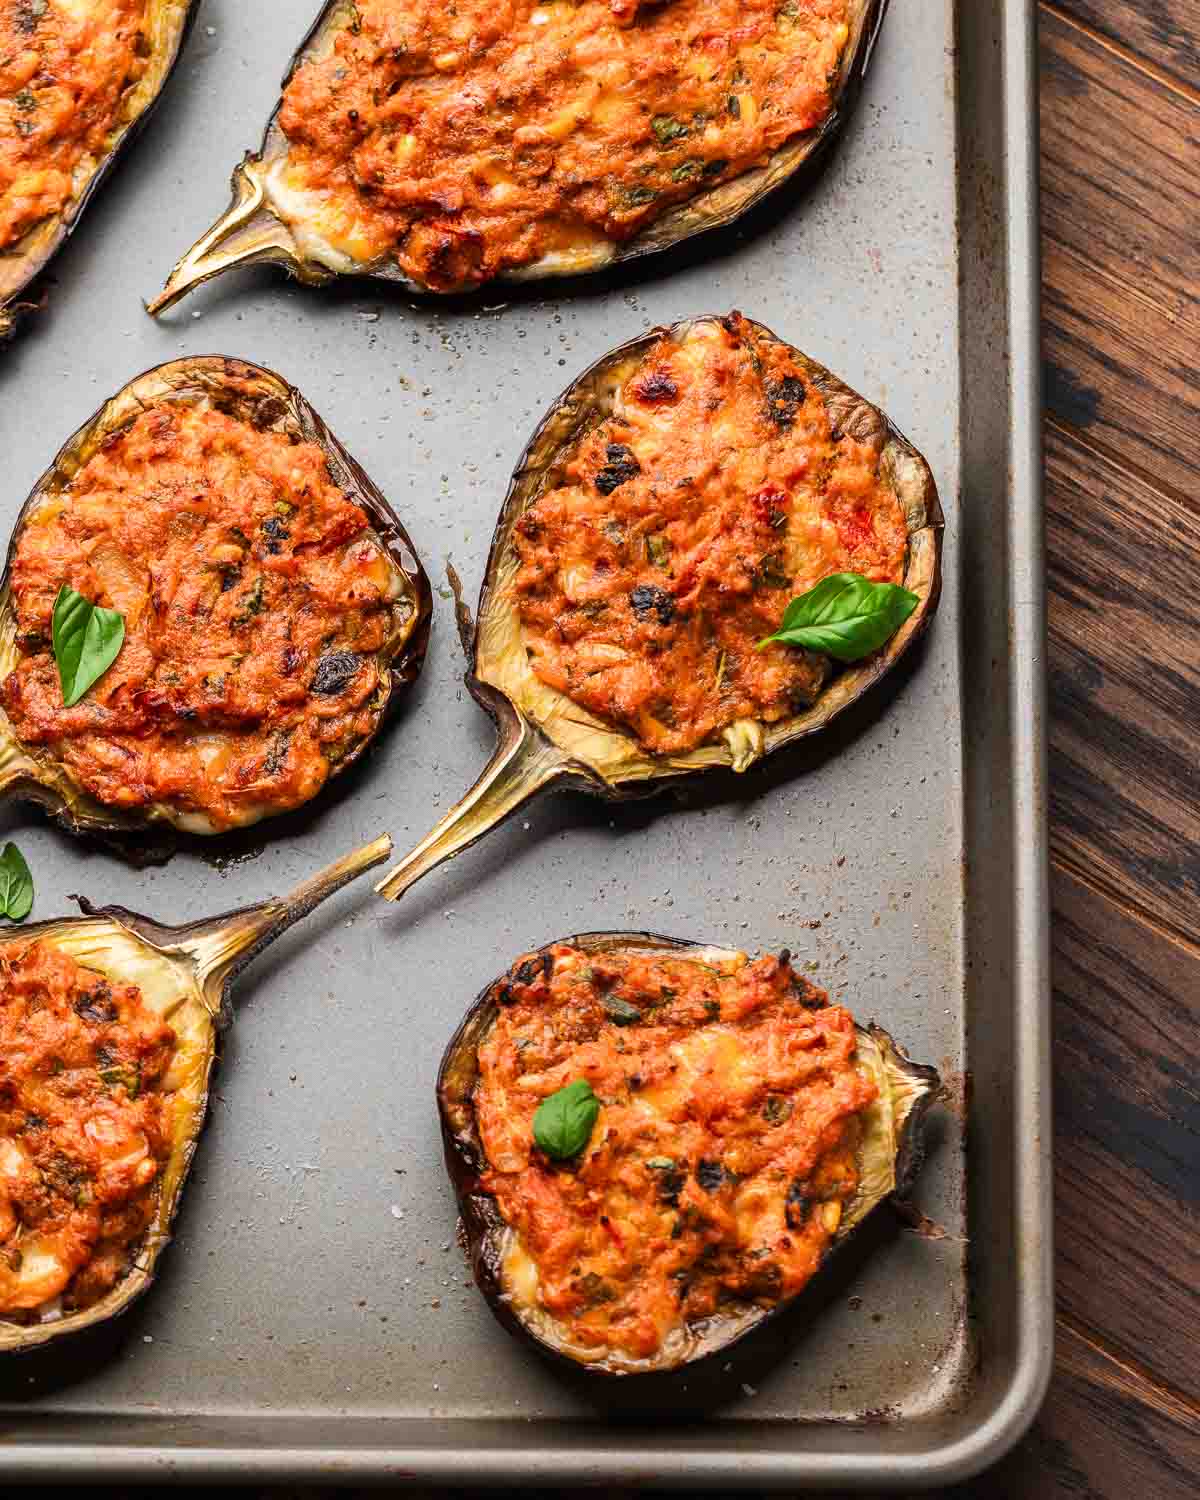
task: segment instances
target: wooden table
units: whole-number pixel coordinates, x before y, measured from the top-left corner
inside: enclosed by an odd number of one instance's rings
[[[1042,238],[1050,620],[1051,831],[1054,932],[1058,1343],[1055,1378],[1044,1414],[1011,1460],[966,1492],[982,1497],[1095,1496],[1171,1500],[1200,1496],[1200,770],[1200,83],[1200,0],[1055,0],[1041,5]]]
[[[993,1472],[953,1492],[953,1500],[1126,1500],[1194,1500],[1200,1493],[1200,766],[1200,79],[1200,0],[1043,0],[1041,11],[1046,464],[1050,599],[1051,793],[1055,958],[1058,1343],[1055,1376],[1046,1408],[1028,1438]],[[919,19],[919,0],[896,7]]]

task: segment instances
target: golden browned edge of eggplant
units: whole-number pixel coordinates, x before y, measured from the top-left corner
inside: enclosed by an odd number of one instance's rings
[[[150,22],[151,53],[145,73],[125,94],[105,153],[97,160],[86,159],[77,170],[75,190],[67,208],[34,226],[14,247],[0,253],[0,344],[15,331],[20,315],[33,307],[18,300],[78,225],[83,212],[128,145],[147,122],[181,56],[185,42],[199,12],[200,0],[148,0],[147,15]]]
[[[814,171],[857,103],[888,5],[888,0],[850,0],[850,27],[831,113],[821,125],[780,146],[764,164],[677,205],[626,243],[611,242],[571,254],[558,253],[540,263],[497,277],[498,281],[521,282],[588,274],[675,247],[697,235],[726,228],[786,184],[800,187],[803,169]],[[227,210],[174,267],[161,293],[146,305],[156,317],[200,285],[237,266],[276,264],[304,283],[320,286],[341,274],[391,281],[420,294],[447,295],[476,289],[470,285],[435,290],[406,278],[389,255],[361,264],[339,254],[336,268],[306,253],[297,235],[271,204],[271,173],[287,156],[287,140],[278,123],[279,104],[268,122],[258,153],[248,153],[232,174],[232,200]],[[327,55],[337,33],[355,20],[352,0],[329,0],[294,56],[283,81],[283,89],[304,60]]]
[[[738,1304],[692,1328],[677,1330],[668,1348],[646,1361],[571,1346],[568,1330],[544,1309],[521,1307],[504,1283],[503,1261],[514,1236],[492,1196],[478,1186],[487,1161],[474,1114],[473,1093],[478,1074],[477,1053],[498,1012],[497,992],[507,976],[502,976],[483,989],[447,1047],[438,1075],[437,1096],[447,1169],[456,1192],[465,1241],[476,1282],[497,1319],[517,1337],[529,1340],[544,1354],[596,1376],[622,1376],[668,1373],[724,1350],[793,1304],[795,1298],[767,1307],[754,1303]],[[822,1269],[880,1203],[906,1193],[923,1162],[923,1124],[942,1087],[936,1069],[913,1062],[887,1032],[873,1023],[858,1027],[858,1066],[879,1084],[879,1099],[862,1115],[863,1131],[858,1153],[860,1184],[822,1261]],[[595,932],[559,940],[587,952],[665,952],[708,961],[746,958],[737,951],[640,932]]]
[[[85,898],[75,897],[85,915],[38,923],[6,934],[0,946],[44,940],[61,949],[83,966],[98,971],[115,982],[138,984],[145,1002],[176,1030],[178,1041],[170,1076],[177,1078],[171,1152],[162,1176],[157,1212],[125,1275],[107,1295],[86,1309],[47,1321],[22,1324],[0,1314],[0,1354],[26,1352],[100,1324],[125,1311],[152,1284],[160,1256],[171,1238],[171,1228],[207,1112],[217,1035],[230,1021],[233,980],[257,954],[336,891],[388,857],[393,844],[385,834],[302,883],[288,896],[174,928],[119,907],[94,908]]]
[[[0,681],[10,673],[20,657],[9,575],[18,537],[27,518],[43,501],[59,493],[106,440],[148,408],[165,403],[208,404],[256,426],[317,443],[325,451],[332,479],[366,511],[404,588],[396,603],[394,632],[379,654],[385,698],[378,729],[421,672],[429,636],[433,602],[429,582],[406,530],[386,499],[298,390],[270,370],[224,356],[187,356],[144,372],[103,405],[62,447],[23,505],[13,531],[0,590]],[[157,803],[144,815],[105,806],[76,785],[45,747],[24,747],[0,708],[0,792],[39,804],[72,832],[122,838],[164,824],[184,832],[214,835],[208,822]],[[332,768],[330,781],[358,759],[375,735],[361,741]]]
[[[813,360],[791,348],[808,381],[819,387],[840,429],[860,439],[882,438],[881,466],[903,507],[909,539],[904,585],[919,597],[913,614],[883,648],[864,661],[837,671],[809,709],[772,725],[744,719],[725,729],[723,738],[686,753],[651,757],[627,734],[590,713],[536,677],[524,649],[514,583],[520,565],[510,539],[519,516],[562,479],[560,462],[586,432],[610,415],[617,392],[651,346],[664,336],[680,340],[698,323],[720,320],[708,314],[647,332],[603,357],[565,392],[535,432],[520,461],[499,518],[485,574],[469,655],[468,688],[496,722],[499,745],[477,783],[375,889],[393,901],[436,865],[462,851],[548,785],[557,782],[616,800],[648,795],[662,782],[721,768],[741,772],[760,759],[820,731],[870,691],[904,657],[930,623],[940,597],[943,518],[933,476],[924,458],[880,411]],[[756,336],[782,343],[761,324],[748,320]]]

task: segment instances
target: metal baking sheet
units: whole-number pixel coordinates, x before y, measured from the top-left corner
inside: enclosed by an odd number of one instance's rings
[[[0,1371],[0,1470],[10,1478],[354,1479],[912,1489],[956,1480],[998,1457],[1032,1419],[1050,1359],[1046,937],[1033,22],[1030,0],[956,6],[949,0],[893,5],[859,111],[821,180],[799,201],[713,248],[612,282],[453,304],[413,301],[366,283],[313,293],[263,271],[223,280],[156,326],[140,305],[225,200],[228,170],[258,134],[315,0],[210,0],[156,119],[57,262],[46,309],[0,360],[1,513],[8,522],[61,439],[138,370],[185,352],[226,352],[267,363],[298,384],[403,515],[432,574],[449,559],[476,588],[509,469],[534,423],[565,383],[606,349],[656,323],[738,306],[824,362],[888,411],[932,461],[947,513],[947,586],[939,618],[915,667],[851,722],[790,762],[702,792],[619,809],[567,794],[536,805],[389,908],[361,882],[291,935],[246,976],[218,1079],[216,1102],[158,1288],[100,1341]],[[503,1333],[469,1282],[442,1165],[431,1088],[442,1047],[472,996],[517,953],[565,932],[634,926],[756,948],[786,946],[861,1017],[877,1017],[951,1083],[915,1201],[937,1236],[886,1223],[782,1336],[739,1348],[718,1368],[678,1383],[658,1409],[556,1374]],[[218,864],[191,852],[143,873],[55,832],[34,811],[4,809],[2,836],[18,835],[38,880],[37,917],[63,912],[78,889],[180,921],[278,890],[384,828],[403,846],[418,839],[479,770],[490,728],[461,687],[462,660],[443,589],[426,674],[407,711],[359,775],[272,840],[241,838]]]

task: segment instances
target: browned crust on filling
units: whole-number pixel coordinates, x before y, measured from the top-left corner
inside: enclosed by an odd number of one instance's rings
[[[793,970],[785,956],[706,962],[647,952],[592,954],[562,944],[518,964],[497,991],[498,1014],[479,1051],[473,1106],[487,1165],[479,1180],[518,1239],[502,1267],[505,1292],[525,1310],[550,1314],[579,1350],[650,1359],[673,1333],[734,1303],[770,1306],[792,1297],[812,1278],[858,1185],[859,1114],[876,1098],[876,1085],[855,1068],[856,1036],[851,1016]],[[579,1078],[588,1081],[602,1105],[588,1145],[577,1159],[553,1162],[534,1144],[533,1117],[542,1100]]]
[[[171,1102],[161,1089],[175,1051],[175,1033],[146,1006],[136,985],[113,983],[44,941],[0,947],[0,1316],[18,1318],[59,1297],[64,1311],[86,1308],[110,1291],[124,1273],[158,1206],[161,1173],[170,1153]]]
[[[0,254],[40,223],[63,210],[76,195],[75,172],[83,160],[103,154],[120,112],[123,95],[144,73],[148,49],[145,27],[146,0],[95,0],[82,18],[55,0],[0,0]]]
[[[877,582],[903,582],[908,536],[900,500],[881,471],[883,431],[862,442],[837,428],[821,390],[787,348],[737,314],[723,320],[696,322],[681,341],[666,336],[648,350],[619,392],[613,415],[589,432],[561,464],[566,481],[531,505],[513,530],[519,565],[515,587],[529,665],[541,680],[602,719],[628,729],[651,754],[693,750],[739,719],[779,722],[813,702],[827,679],[829,662],[804,650],[775,643],[759,652],[756,644],[779,627],[788,602],[834,572],[857,572]]]
[[[403,584],[366,515],[331,479],[323,450],[208,408],[175,403],[153,407],[107,440],[62,492],[38,504],[21,530],[10,572],[21,658],[0,687],[0,700],[24,746],[47,748],[77,784],[102,804],[138,811],[162,804],[221,829],[298,806],[316,795],[338,762],[375,733],[392,689],[385,660],[409,603],[398,596]],[[65,709],[51,645],[52,606],[62,584],[125,617],[126,641],[114,665],[79,703]]]
[[[559,253],[630,238],[670,207],[766,161],[774,149],[829,118],[848,32],[848,0],[549,0],[456,0],[358,0],[356,24],[338,34],[331,56],[302,63],[285,92],[279,123],[289,140],[288,185],[328,195],[343,251],[364,262],[390,255],[407,275],[434,289],[477,283]]]

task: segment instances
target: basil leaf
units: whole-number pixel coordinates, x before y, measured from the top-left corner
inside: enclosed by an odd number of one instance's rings
[[[125,623],[121,613],[101,607],[63,584],[55,601],[52,627],[53,651],[58,666],[64,706],[70,707],[77,703],[116,660],[125,639]]]
[[[619,997],[610,995],[603,998],[602,1005],[608,1017],[618,1025],[624,1026],[639,1023],[642,1019],[642,1012],[638,1007]]]
[[[543,1100],[536,1111],[533,1121],[533,1133],[536,1143],[547,1156],[557,1160],[565,1160],[576,1156],[588,1143],[600,1109],[599,1102],[587,1080],[576,1080]]]
[[[771,642],[803,647],[832,657],[841,662],[854,662],[877,650],[905,623],[919,602],[918,596],[895,584],[877,584],[855,573],[838,573],[825,578],[806,594],[794,598],[787,607],[779,630],[757,643],[759,650]]]
[[[30,913],[34,897],[34,888],[30,870],[22,854],[12,842],[8,842],[0,855],[0,914],[16,922],[23,921]]]

